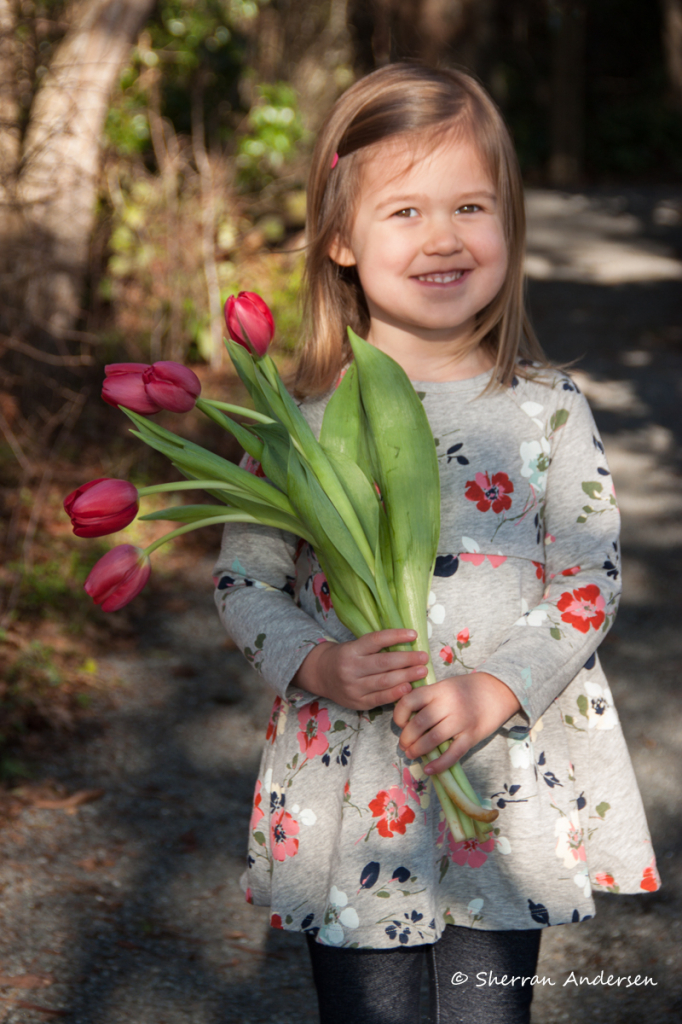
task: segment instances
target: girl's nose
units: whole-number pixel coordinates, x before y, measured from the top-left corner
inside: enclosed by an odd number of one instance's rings
[[[445,256],[460,252],[464,249],[464,244],[454,223],[448,219],[435,221],[430,227],[423,246],[426,255],[440,255]]]

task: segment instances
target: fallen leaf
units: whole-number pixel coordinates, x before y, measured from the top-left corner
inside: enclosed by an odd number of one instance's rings
[[[24,974],[10,977],[4,975],[0,975],[0,987],[7,987],[23,989],[36,989],[48,987],[54,983],[54,977],[50,975]]]
[[[79,790],[67,797],[52,799],[44,799],[38,798],[31,801],[32,805],[39,809],[62,809],[70,811],[76,809],[84,804],[98,800],[104,795],[105,789],[93,789],[91,790]]]
[[[66,1016],[68,1011],[49,1008],[21,1000],[17,1000],[15,1005],[19,1007],[24,1008],[45,1014],[51,1016]]]

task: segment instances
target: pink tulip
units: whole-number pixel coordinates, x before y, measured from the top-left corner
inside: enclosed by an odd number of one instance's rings
[[[264,356],[274,336],[274,322],[271,311],[265,302],[258,294],[249,292],[240,292],[237,297],[231,296],[225,305],[225,318],[228,332],[231,338],[249,351],[257,358]]]
[[[133,411],[143,415],[149,415],[159,412],[161,408],[146,392],[143,379],[144,372],[151,368],[149,364],[135,363],[118,363],[105,366],[106,377],[102,390],[102,397],[104,401],[113,406],[121,405]]]
[[[81,537],[98,537],[113,533],[125,528],[137,515],[139,504],[137,489],[127,481],[108,478],[101,478],[86,483],[68,495],[64,502],[64,507],[71,520],[75,535]]]
[[[85,582],[84,588],[95,603],[101,605],[103,611],[108,612],[116,611],[123,607],[139,594],[146,584],[151,573],[151,564],[149,558],[142,549],[129,544],[124,544],[113,548],[94,565]]]
[[[144,370],[143,381],[148,399],[155,403],[161,408],[172,412],[183,413],[192,409],[201,391],[200,381],[193,371],[179,363],[171,361],[159,361]]]

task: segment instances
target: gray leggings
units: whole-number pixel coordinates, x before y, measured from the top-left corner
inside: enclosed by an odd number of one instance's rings
[[[529,1024],[533,989],[529,981],[536,972],[541,929],[512,931],[485,931],[447,925],[440,939],[435,944],[383,950],[338,949],[317,943],[308,935],[314,982],[317,990],[321,1024],[419,1024],[421,976],[425,960],[429,971],[430,1024]],[[519,981],[509,984],[513,976],[529,979],[523,984]]]

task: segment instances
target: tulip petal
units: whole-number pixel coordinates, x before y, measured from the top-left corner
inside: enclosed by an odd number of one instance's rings
[[[145,389],[141,372],[133,373],[127,373],[115,374],[106,378],[103,384],[101,396],[105,402],[116,407],[122,405],[142,415],[149,415],[159,412],[161,407],[148,396]]]
[[[151,571],[151,562],[141,549],[129,544],[124,544],[113,548],[96,563],[85,581],[84,588],[95,603],[101,605],[103,611],[109,612],[118,610],[128,603],[142,590],[149,578]]]

